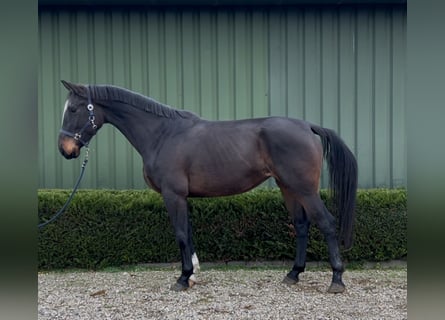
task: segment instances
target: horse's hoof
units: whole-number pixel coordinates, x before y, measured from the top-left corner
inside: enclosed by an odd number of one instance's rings
[[[171,286],[171,290],[176,291],[174,292],[179,292],[187,290],[189,287],[186,286],[178,282],[175,283],[175,284]]]
[[[196,283],[196,281],[193,281],[197,279],[192,280],[194,279],[191,279],[191,276],[189,280],[188,279],[189,288],[192,288]]]
[[[345,290],[345,285],[332,282],[327,292],[330,293],[343,293]]]
[[[285,276],[282,282],[283,283],[289,285],[296,285],[294,284],[298,283],[298,279],[295,279],[288,276]]]

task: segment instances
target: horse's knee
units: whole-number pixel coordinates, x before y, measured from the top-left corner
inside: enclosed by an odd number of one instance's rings
[[[176,231],[175,237],[176,241],[182,251],[183,250],[188,246],[187,238],[184,232]]]
[[[295,224],[294,227],[296,232],[296,236],[299,238],[305,238],[308,236],[309,224],[310,223],[297,223],[299,224]]]

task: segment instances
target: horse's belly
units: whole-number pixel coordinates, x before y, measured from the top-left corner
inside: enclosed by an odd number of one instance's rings
[[[243,126],[226,125],[220,124],[219,127],[206,130],[199,138],[193,148],[187,152],[188,165],[189,194],[193,196],[217,196],[237,194],[250,190],[271,176],[266,163],[266,157],[257,133],[256,123],[244,123]]]
[[[207,197],[232,195],[242,193],[252,189],[270,177],[272,175],[265,169],[257,169],[255,170],[241,170],[223,171],[215,170],[205,171],[205,170],[190,176],[189,179],[189,195],[197,197]]]

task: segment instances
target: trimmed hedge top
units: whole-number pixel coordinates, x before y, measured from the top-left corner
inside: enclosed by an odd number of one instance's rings
[[[39,231],[38,246],[39,269],[66,268],[88,268],[97,269],[128,264],[179,261],[180,255],[164,204],[160,195],[150,190],[80,190],[63,216]],[[276,189],[257,189],[247,193],[229,197],[189,199],[195,247],[201,261],[262,260],[273,260],[294,259],[295,249],[295,233],[280,192]],[[407,227],[406,190],[373,189],[358,191],[356,212],[355,237],[353,248],[343,253],[343,259],[351,261],[379,261],[404,258],[407,254]],[[48,220],[63,204],[69,195],[69,190],[38,190],[39,221]],[[307,261],[328,260],[326,244],[317,227],[311,226]],[[329,210],[333,212],[326,190],[321,190],[321,196]]]

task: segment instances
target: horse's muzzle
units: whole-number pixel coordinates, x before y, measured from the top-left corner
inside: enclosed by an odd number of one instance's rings
[[[76,158],[80,155],[80,147],[75,139],[67,136],[63,135],[59,136],[59,143],[58,145],[60,153],[67,159],[71,159]]]

